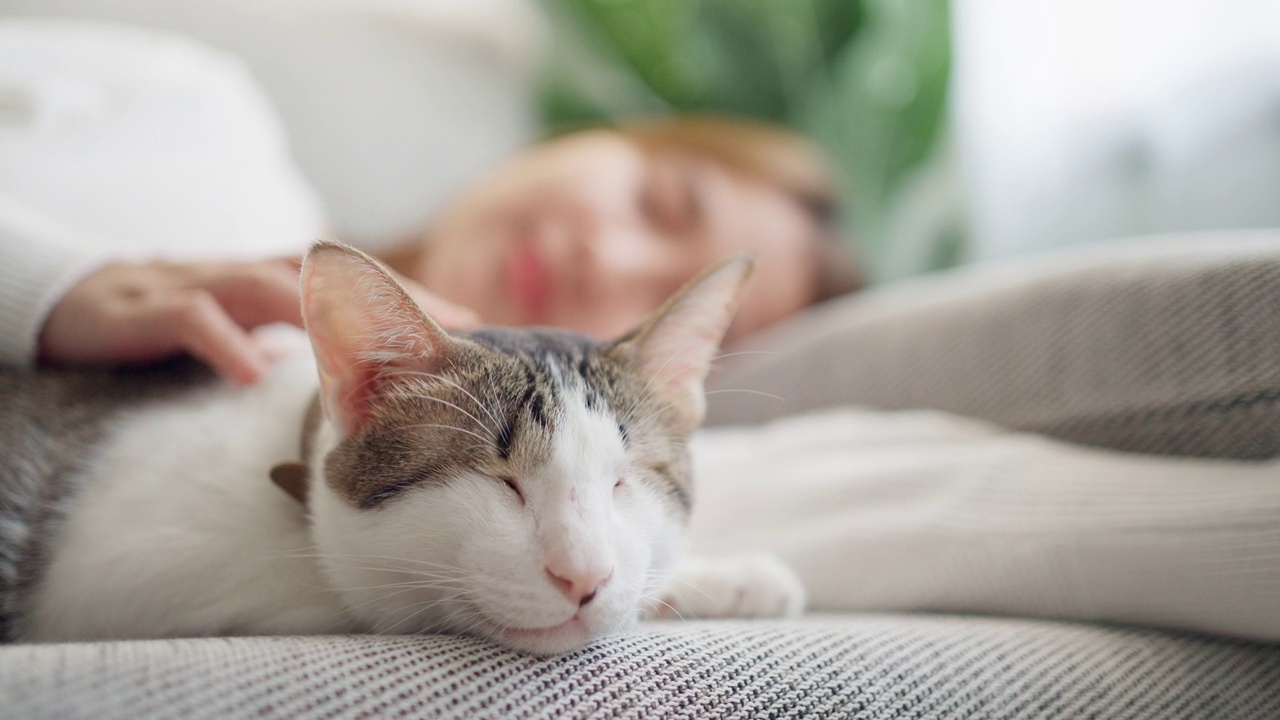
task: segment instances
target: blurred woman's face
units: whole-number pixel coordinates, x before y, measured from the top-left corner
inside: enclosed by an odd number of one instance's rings
[[[424,252],[412,273],[432,291],[478,312],[484,322],[516,326],[545,325],[564,327],[600,337],[614,337],[633,328],[684,283],[717,262],[743,252],[756,253],[758,271],[735,324],[735,333],[751,331],[804,307],[811,295],[813,279],[808,244],[815,227],[803,208],[776,187],[732,173],[710,161],[686,154],[649,155],[622,134],[604,130],[579,133],[535,146],[512,160],[444,211],[432,229]]]

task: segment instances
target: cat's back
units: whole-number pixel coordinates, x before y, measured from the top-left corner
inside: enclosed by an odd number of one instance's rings
[[[211,373],[191,361],[143,370],[25,370],[0,367],[0,641],[11,639],[13,619],[19,611],[23,595],[35,583],[46,559],[44,553],[68,504],[82,489],[87,464],[114,416],[147,403],[183,395],[213,382]]]
[[[57,479],[77,467],[100,438],[110,418],[120,412],[152,402],[182,395],[214,382],[212,374],[195,362],[181,362],[166,366],[139,370],[28,370],[0,368],[0,512],[9,506],[9,492],[39,481]]]

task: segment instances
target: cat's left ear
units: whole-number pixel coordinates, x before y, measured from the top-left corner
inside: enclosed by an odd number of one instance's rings
[[[637,360],[642,372],[650,378],[651,387],[673,405],[682,431],[690,432],[701,424],[705,413],[704,382],[714,358],[746,291],[754,266],[753,257],[744,255],[732,259],[707,272],[685,286],[634,332],[618,341],[615,348]]]
[[[326,416],[348,435],[358,432],[370,418],[386,381],[398,372],[436,372],[450,360],[456,341],[422,311],[406,291],[378,262],[356,249],[330,241],[316,244],[305,257],[301,274],[303,319],[316,358],[321,388],[321,401]]]

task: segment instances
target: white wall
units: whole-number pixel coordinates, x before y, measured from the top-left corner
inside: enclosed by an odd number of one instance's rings
[[[1280,226],[1280,2],[1270,0],[957,0],[954,4],[954,50],[953,120],[975,258],[979,259],[1128,234],[1227,227]]]

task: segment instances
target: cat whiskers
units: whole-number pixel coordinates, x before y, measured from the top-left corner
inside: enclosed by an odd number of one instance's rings
[[[656,603],[665,606],[681,620],[685,619],[681,613],[671,604],[661,599],[662,591],[673,583],[679,583],[704,596],[709,600],[715,600],[712,596],[697,584],[665,572],[651,572],[646,575],[646,587],[655,587],[653,591],[642,594],[641,598],[642,602]]]
[[[318,544],[300,548],[294,551],[274,553],[273,557],[298,558],[355,558],[371,560],[382,560],[400,563],[409,563],[422,566],[437,568],[449,571],[461,571],[459,567],[446,564],[403,557],[380,555],[323,552],[323,545]]]
[[[458,566],[404,557],[354,553],[337,553],[320,551],[318,546],[303,551],[281,555],[287,557],[307,557],[335,561],[336,566],[346,569],[369,570],[396,572],[424,577],[433,577],[451,579],[464,577],[466,573],[465,569]],[[359,566],[354,562],[367,563]]]
[[[435,598],[408,607],[414,609],[409,615],[392,620],[394,615],[407,608],[388,608],[373,625],[373,632],[380,635],[402,634],[402,626],[408,626],[424,613],[454,599],[453,596],[441,598]],[[419,630],[419,632],[428,632],[447,624],[446,618],[438,618],[426,627]]]
[[[434,423],[422,423],[406,426],[408,428],[436,428],[449,429],[464,433],[473,436],[481,441],[480,447],[491,447],[494,442],[493,437],[487,438],[473,431],[453,425]]]
[[[685,619],[679,611],[673,606],[656,595],[643,595],[639,598],[641,603],[647,603],[646,614],[650,616],[650,619],[662,619],[661,611],[657,609],[657,605],[661,605],[671,610],[674,615],[682,621]]]
[[[627,424],[638,425],[647,424],[649,421],[670,409],[679,405],[681,401],[668,401],[663,403],[642,418],[636,419],[631,412],[626,420]]]
[[[383,625],[390,612],[384,614],[382,620],[375,624],[374,630],[379,634],[396,634],[402,626],[411,623],[424,613],[450,601],[460,603],[462,607],[455,607],[445,615],[436,619],[416,632],[434,632],[447,629],[455,632],[466,633],[485,634],[477,631],[486,629],[485,622],[490,622],[464,594],[422,602],[410,615],[400,618],[387,628]]]
[[[373,605],[379,604],[403,594],[421,590],[443,589],[450,590],[457,589],[450,587],[442,587],[431,583],[415,583],[405,587],[392,587],[396,585],[403,585],[403,583],[393,583],[386,586],[394,588],[360,602],[346,605],[347,609],[353,613]],[[356,590],[380,590],[383,586],[374,585],[361,588],[350,588]],[[432,598],[435,599],[444,599],[453,596],[447,594],[444,598]]]
[[[358,603],[345,606],[349,612],[356,613],[369,607],[385,603],[390,600],[404,594],[417,590],[438,589],[433,586],[423,585],[415,587],[403,587],[381,594]],[[374,622],[375,627],[382,625],[386,618],[405,609],[399,605],[386,608],[382,611],[380,619]],[[421,602],[437,604],[457,598],[457,591],[440,596],[434,596]],[[444,588],[450,590],[460,591],[460,588]],[[376,585],[367,589],[377,589]],[[409,607],[417,607],[416,604]]]
[[[471,602],[455,611],[441,623],[450,625],[459,632],[488,637],[492,635],[492,630],[496,627],[500,629],[504,626],[495,626],[494,621],[484,614]]]
[[[763,391],[744,388],[724,388],[710,391],[705,391],[702,395],[707,396],[725,393],[734,392],[760,396],[783,402],[786,399],[781,396]]]
[[[629,423],[635,421],[634,413],[642,405],[650,399],[654,390],[653,386],[654,382],[668,364],[693,343],[689,343],[673,352],[656,372],[652,373],[649,379],[637,397],[639,401],[628,410],[623,420]],[[711,358],[709,362],[713,363],[719,360],[740,355],[779,355],[777,351],[747,350],[727,353],[722,353]],[[704,392],[704,396],[724,392],[744,392],[763,395],[780,400],[784,399],[765,392],[738,388],[715,390],[717,391]],[[667,408],[675,405],[675,403],[669,403],[661,409],[652,413],[640,422],[646,422]]]
[[[714,598],[702,588],[695,584],[686,580],[673,576],[667,578],[667,582],[677,582],[682,584],[701,594],[709,600],[714,600]]]
[[[392,603],[381,611],[379,619],[372,622],[373,631],[382,634],[394,634],[434,607],[456,599],[464,592],[470,581],[465,572],[455,568],[446,568],[446,572],[368,564],[361,565],[339,562],[334,569],[392,573],[411,578],[394,580],[389,582],[359,586],[343,585],[341,590],[371,593],[371,597],[360,602],[346,604],[347,611],[358,614],[371,607]],[[396,602],[396,598],[412,592],[436,591],[431,597],[406,605]],[[352,555],[352,558],[368,560],[371,556]],[[439,564],[425,563],[434,566]]]
[[[653,385],[667,365],[677,357],[681,353],[694,343],[690,342],[671,353],[665,362],[660,366],[656,372],[651,373],[647,382],[638,395],[639,400],[643,402],[647,400],[653,390]],[[631,411],[625,421],[629,423],[633,420]],[[639,406],[639,403],[631,409]]]
[[[473,394],[460,384],[448,378],[441,376],[436,376],[438,380],[445,382],[458,389],[473,401],[479,409],[483,411],[493,422],[495,428],[500,428],[502,423],[487,405],[483,403]]]
[[[439,403],[454,409],[465,415],[472,420],[480,427],[490,431],[492,433],[493,429],[489,427],[477,417],[456,404],[435,396],[426,394],[419,393],[414,396],[415,398]]]
[[[762,391],[744,388],[726,388],[703,392],[704,397],[724,393],[735,392],[763,396],[778,401],[783,401],[786,399],[774,394]],[[671,408],[678,405],[680,401],[671,401],[664,403],[644,417],[636,421],[630,413],[627,419],[627,423],[643,424]]]
[[[727,358],[745,355],[768,355],[777,356],[782,354],[777,351],[751,350],[745,350],[719,354],[711,358],[711,363]]]
[[[470,632],[484,636],[491,636],[493,630],[501,630],[520,629],[517,625],[497,620],[480,610],[479,604],[469,597],[462,597],[463,604],[450,617],[451,622],[462,623],[462,632]]]
[[[677,406],[678,402],[668,402],[642,419],[637,421],[635,417],[637,410],[649,401],[655,392],[654,383],[666,367],[681,353],[694,343],[690,342],[673,352],[655,372],[651,373],[648,380],[637,396],[637,402],[629,408],[621,419],[624,424],[644,424],[669,408]]]
[[[351,563],[338,563],[324,569],[328,571],[342,571],[388,573],[392,573],[409,578],[419,578],[415,580],[403,580],[404,583],[418,582],[423,583],[436,583],[442,585],[453,583],[461,583],[464,578],[463,574],[435,572],[382,565],[363,565]],[[369,589],[344,585],[342,589]]]
[[[402,370],[396,370],[385,373],[387,376],[396,377],[408,376],[413,377],[420,377],[449,384],[462,392],[483,412],[494,422],[493,428],[474,415],[456,404],[435,396],[421,393],[415,396],[443,404],[457,410],[471,419],[478,425],[492,432],[501,427],[502,424],[489,408],[480,402],[478,398],[459,383],[441,375],[436,375],[420,371]]]
[[[409,558],[378,555],[333,553],[321,551],[319,545],[294,551],[269,554],[262,559],[308,559],[333,561],[337,569],[344,569],[368,571],[393,572],[421,577],[448,580],[463,577],[463,569],[455,566]],[[405,567],[406,564],[420,566],[418,567]],[[357,565],[352,561],[366,563]]]

